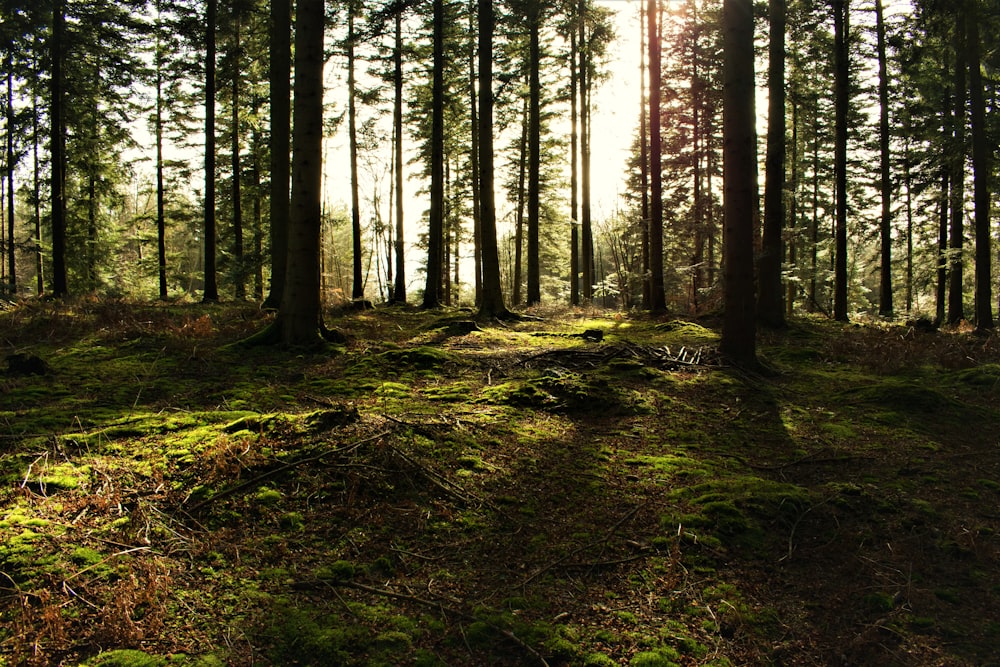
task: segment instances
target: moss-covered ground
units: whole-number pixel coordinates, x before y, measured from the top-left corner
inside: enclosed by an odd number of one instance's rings
[[[804,318],[760,340],[769,374],[751,375],[719,363],[714,324],[593,311],[562,311],[515,323],[469,325],[470,313],[395,307],[328,315],[349,342],[319,354],[238,345],[270,317],[251,306],[154,305],[82,301],[69,304],[26,303],[0,313],[0,352],[40,357],[44,374],[7,373],[0,354],[0,665],[423,665],[735,665],[997,665],[1000,583],[1000,340],[959,330],[928,334],[900,326],[848,326]]]

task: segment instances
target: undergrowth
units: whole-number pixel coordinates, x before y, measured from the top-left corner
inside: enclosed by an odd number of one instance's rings
[[[404,307],[340,313],[334,323],[349,338],[342,354],[312,355],[230,345],[267,325],[269,316],[248,305],[154,305],[86,300],[68,304],[29,302],[0,314],[0,335],[8,353],[38,357],[40,373],[0,372],[0,664],[19,665],[657,665],[852,664],[971,665],[988,663],[1000,632],[992,613],[1000,593],[997,440],[1000,343],[961,330],[926,333],[900,326],[845,326],[807,318],[761,337],[761,353],[774,374],[760,378],[723,366],[716,351],[718,334],[706,323],[601,312],[556,310],[504,327],[476,326],[462,311],[424,312]]]

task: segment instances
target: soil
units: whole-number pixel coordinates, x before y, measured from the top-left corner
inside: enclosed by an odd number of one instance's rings
[[[427,312],[399,306],[328,313],[327,319],[348,341],[318,353],[239,344],[271,318],[249,305],[160,305],[82,301],[68,304],[26,303],[0,314],[0,335],[8,355],[37,358],[44,374],[0,374],[0,665],[834,665],[998,665],[1000,570],[1000,339],[963,328],[930,332],[899,324],[843,325],[806,317],[759,338],[764,373],[729,367],[718,356],[715,322],[589,310],[548,310],[516,322],[476,322],[462,310]]]

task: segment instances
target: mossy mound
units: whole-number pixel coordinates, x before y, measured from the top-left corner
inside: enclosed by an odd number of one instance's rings
[[[598,411],[606,415],[644,414],[652,410],[637,394],[629,389],[613,386],[603,379],[579,373],[550,370],[541,376],[521,381],[513,381],[489,387],[483,390],[481,400],[488,403],[572,413]]]
[[[377,356],[387,363],[399,368],[408,368],[418,370],[429,370],[436,369],[448,364],[459,364],[459,359],[455,354],[433,346],[420,346],[412,348],[388,350]]]

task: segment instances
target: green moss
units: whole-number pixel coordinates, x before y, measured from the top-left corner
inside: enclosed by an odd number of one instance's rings
[[[126,650],[114,650],[100,654],[86,663],[86,667],[163,667],[168,665],[168,661],[162,657],[150,655],[142,651],[125,649]]]
[[[256,502],[262,505],[269,506],[275,505],[280,502],[284,495],[278,490],[272,487],[261,487],[254,495],[253,497]]]
[[[459,359],[456,355],[441,348],[426,346],[394,350],[389,350],[378,355],[383,360],[392,366],[397,368],[407,366],[417,369],[426,370],[435,369],[445,365],[458,363]]]
[[[74,548],[70,555],[70,560],[74,563],[81,566],[88,566],[95,565],[103,560],[104,556],[99,552],[88,547],[81,547]]]
[[[356,568],[354,564],[349,561],[343,560],[338,560],[327,566],[323,566],[314,570],[314,576],[318,579],[340,580],[340,581],[353,579],[356,572]]]
[[[652,651],[645,651],[635,654],[629,662],[629,667],[679,667],[677,661],[680,657],[678,653],[672,649],[666,648],[659,648]]]
[[[457,382],[426,387],[421,390],[422,395],[428,399],[433,401],[456,402],[461,402],[468,401],[474,392],[474,385],[469,382]]]
[[[649,467],[662,474],[683,476],[688,478],[705,476],[710,474],[704,465],[699,461],[683,455],[663,455],[659,456],[645,455],[640,455],[624,459],[627,465]]]
[[[988,393],[995,393],[1000,392],[1000,364],[985,364],[971,368],[960,370],[953,373],[953,380],[960,385],[964,385],[979,391],[985,390]]]

